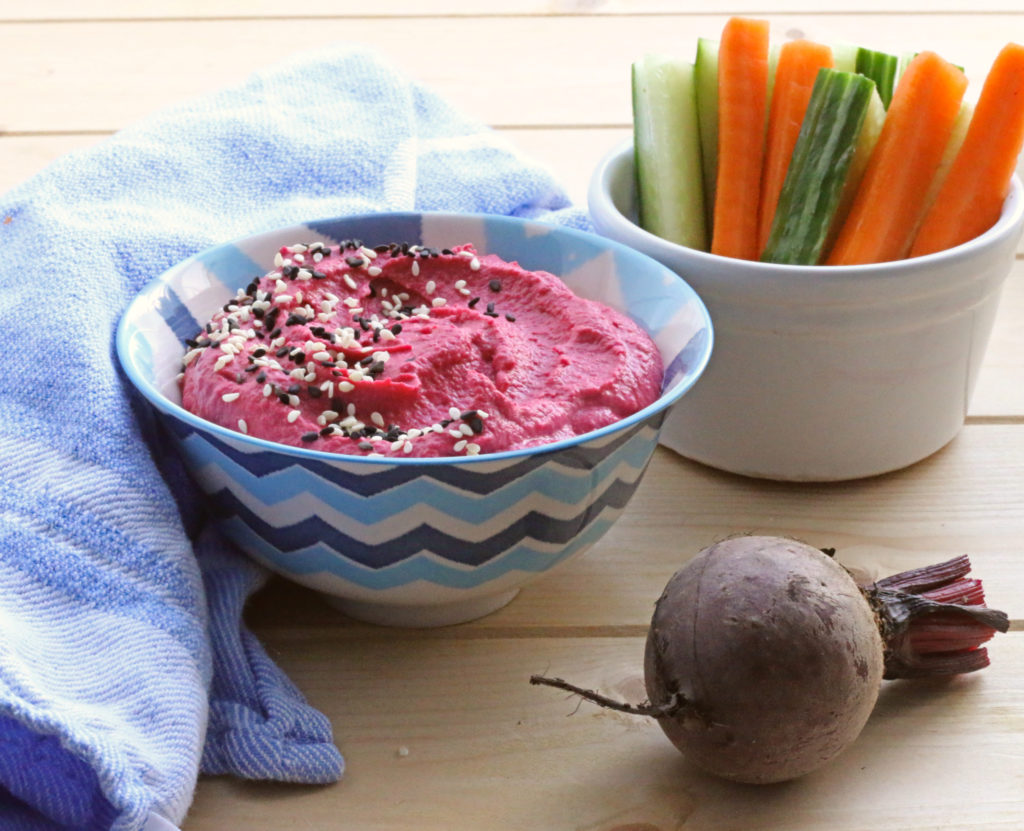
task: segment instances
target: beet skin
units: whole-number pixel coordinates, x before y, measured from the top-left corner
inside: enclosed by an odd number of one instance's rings
[[[645,650],[645,679],[652,706],[682,698],[689,706],[675,716],[658,719],[667,736],[691,761],[710,772],[735,781],[762,783],[786,780],[803,775],[834,757],[859,735],[877,699],[883,674],[883,645],[873,611],[847,571],[819,550],[795,541],[771,537],[735,537],[710,546],[671,578],[656,606]]]

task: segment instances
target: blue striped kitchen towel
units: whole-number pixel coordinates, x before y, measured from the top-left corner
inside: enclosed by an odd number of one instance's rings
[[[501,138],[365,51],[341,46],[305,54],[261,71],[239,86],[164,110],[88,149],[68,155],[0,198],[0,325],[6,345],[0,368],[0,827],[6,831],[156,831],[180,824],[188,809],[199,772],[323,784],[339,779],[344,765],[328,724],[269,658],[242,623],[242,606],[266,575],[210,529],[180,468],[153,443],[151,418],[119,371],[113,346],[116,323],[135,292],[169,266],[215,243],[314,218],[387,210],[445,210],[517,215],[586,228],[587,222],[544,169],[526,160]]]

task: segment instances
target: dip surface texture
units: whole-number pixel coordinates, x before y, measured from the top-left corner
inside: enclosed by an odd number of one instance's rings
[[[618,310],[576,296],[558,278],[545,272],[530,272],[492,255],[480,256],[469,246],[438,250],[393,244],[372,249],[348,240],[338,247],[319,243],[281,247],[273,271],[238,292],[187,345],[182,380],[182,406],[208,421],[275,442],[342,454],[433,457],[468,455],[534,446],[572,437],[616,421],[654,402],[660,395],[663,369],[660,354],[645,331]]]

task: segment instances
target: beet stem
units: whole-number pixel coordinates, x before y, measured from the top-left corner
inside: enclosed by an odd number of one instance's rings
[[[965,555],[945,562],[892,575],[862,589],[879,622],[879,628],[885,647],[885,678],[915,678],[971,672],[988,665],[987,652],[979,647],[997,632],[1007,632],[1010,621],[1005,613],[985,606],[981,580],[964,579],[970,568],[969,558]]]
[[[612,699],[594,691],[582,688],[572,684],[560,678],[551,678],[532,674],[530,678],[530,683],[536,685],[544,685],[570,692],[602,707],[629,714],[659,718],[672,718],[687,708],[688,704],[683,696],[674,692],[664,704],[656,705],[647,702],[640,704],[630,704]]]

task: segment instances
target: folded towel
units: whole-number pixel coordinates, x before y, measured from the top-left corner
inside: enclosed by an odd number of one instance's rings
[[[586,228],[585,214],[572,207],[546,171],[526,160],[502,139],[365,51],[341,46],[309,53],[261,71],[242,85],[168,109],[82,152],[66,156],[0,199],[0,328],[7,344],[0,367],[0,826],[6,831],[68,829],[133,831],[171,828],[186,815],[199,771],[312,783],[329,783],[342,775],[343,763],[325,716],[311,708],[244,627],[241,607],[266,576],[211,529],[175,458],[163,455],[147,407],[135,398],[118,367],[113,347],[116,322],[135,292],[164,269],[211,244],[300,221],[367,211],[431,209],[509,214]]]

